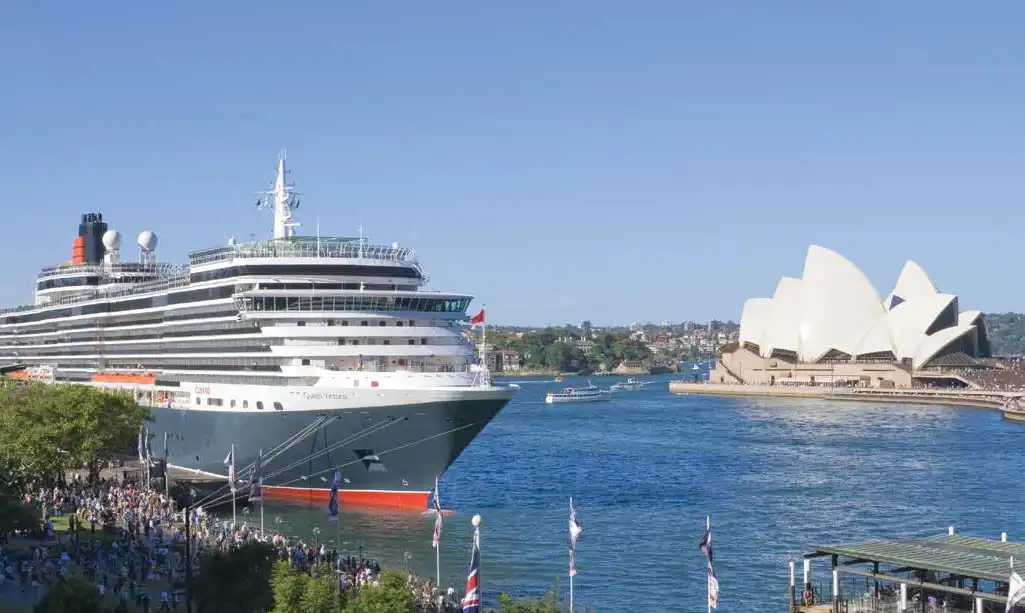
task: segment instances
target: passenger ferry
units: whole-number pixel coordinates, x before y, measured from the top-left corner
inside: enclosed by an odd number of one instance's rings
[[[157,235],[147,230],[138,235],[138,261],[122,258],[121,234],[109,229],[101,214],[83,215],[70,262],[41,270],[35,287],[35,304],[0,311],[0,365],[22,366],[8,376],[127,390],[153,411],[152,449],[161,449],[166,434],[169,465],[208,478],[228,478],[224,458],[234,444],[236,473],[243,483],[262,450],[265,497],[326,501],[334,471],[342,475],[341,503],[423,508],[436,480],[515,394],[513,387],[494,385],[462,331],[471,295],[426,290],[428,280],[412,249],[397,244],[373,245],[362,235],[350,237],[299,236],[293,214],[299,203],[294,186],[286,182],[286,163],[281,156],[272,188],[256,204],[274,211],[273,237],[268,240],[241,242],[191,252],[184,266],[156,261]]]
[[[586,387],[569,387],[557,392],[550,392],[545,395],[545,403],[550,404],[560,403],[583,402],[606,401],[611,400],[612,394],[612,390],[603,390],[589,383]]]

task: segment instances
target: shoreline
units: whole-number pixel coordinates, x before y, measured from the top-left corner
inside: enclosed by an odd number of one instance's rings
[[[832,388],[770,386],[766,385],[699,383],[680,381],[670,381],[669,392],[676,395],[691,395],[800,398],[860,402],[895,402],[909,404],[941,405],[991,409],[1001,409],[1009,398],[1022,397],[1022,392],[1007,392],[992,390],[961,390],[955,391],[926,389]]]

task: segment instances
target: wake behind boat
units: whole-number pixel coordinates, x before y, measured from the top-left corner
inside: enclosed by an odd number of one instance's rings
[[[606,401],[611,400],[612,394],[612,390],[603,390],[589,383],[586,387],[569,387],[557,392],[550,392],[546,394],[545,403],[550,404],[560,403],[583,402]]]

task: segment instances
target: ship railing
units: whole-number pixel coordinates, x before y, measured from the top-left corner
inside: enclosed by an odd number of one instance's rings
[[[141,273],[172,274],[182,266],[168,263],[158,263],[152,264],[146,263],[120,262],[112,265],[98,264],[66,264],[42,268],[39,275],[40,278],[51,275],[84,272],[100,274],[105,273]]]
[[[376,245],[371,245],[359,240],[323,238],[318,241],[304,237],[303,241],[289,241],[285,240],[238,244],[214,249],[191,252],[188,257],[192,266],[236,259],[259,258],[338,258],[410,263],[416,265],[413,249],[404,247]]]
[[[37,305],[33,304],[14,307],[0,310],[0,315],[45,309],[71,305],[100,300],[149,293],[189,285],[190,278],[187,268],[178,266],[173,274],[162,279],[137,284],[127,287],[95,292],[96,293],[59,297],[45,304]]]

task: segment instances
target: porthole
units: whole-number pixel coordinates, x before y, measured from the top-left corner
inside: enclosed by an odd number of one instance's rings
[[[256,405],[257,410],[263,410],[263,405],[262,401],[258,401],[257,400]]]

